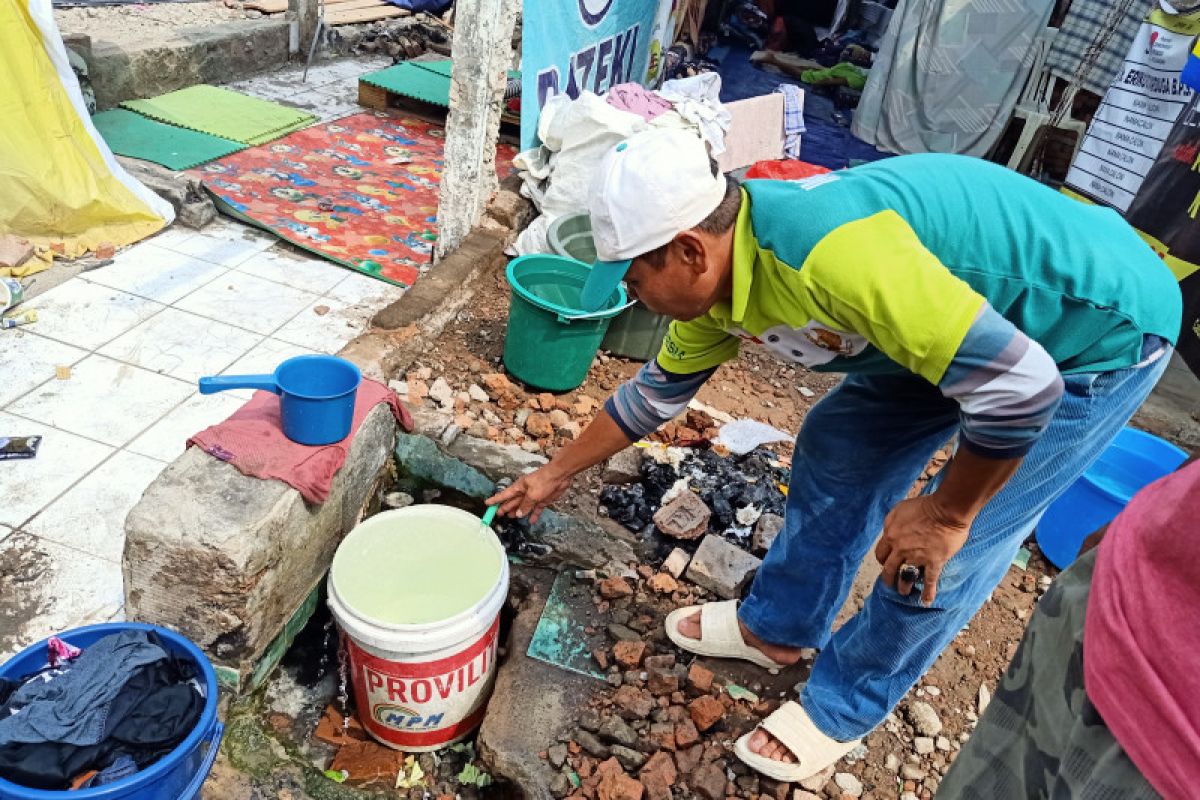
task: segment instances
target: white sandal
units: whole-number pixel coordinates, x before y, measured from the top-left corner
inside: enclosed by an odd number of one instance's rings
[[[668,615],[664,623],[667,635],[677,646],[693,653],[705,656],[746,660],[769,670],[783,669],[787,666],[774,661],[757,649],[747,645],[742,637],[737,616],[737,600],[731,600],[697,605],[675,610]],[[696,612],[700,611],[701,639],[696,639],[682,635],[678,629],[678,623]]]
[[[796,783],[819,773],[835,763],[860,744],[861,739],[848,742],[839,742],[827,736],[814,725],[801,705],[790,700],[763,720],[760,726],[791,752],[797,762],[789,763],[768,758],[750,750],[749,743],[754,731],[743,736],[735,743],[734,752],[743,763],[771,779],[785,783]]]

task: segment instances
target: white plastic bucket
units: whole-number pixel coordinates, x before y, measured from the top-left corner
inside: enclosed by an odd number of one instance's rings
[[[496,535],[472,514],[447,506],[418,505],[380,513],[363,521],[342,541],[332,563],[328,583],[329,605],[343,636],[359,718],[368,733],[385,745],[407,751],[430,751],[449,745],[466,737],[481,721],[495,677],[499,614],[508,593],[509,569],[506,554]]]

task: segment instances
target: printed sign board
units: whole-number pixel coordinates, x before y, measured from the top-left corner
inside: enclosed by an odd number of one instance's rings
[[[1170,16],[1155,9],[1141,26],[1121,69],[1103,98],[1066,180],[1069,188],[1095,201],[1115,208],[1123,213],[1128,210],[1182,111],[1194,92],[1179,80],[1196,35],[1194,15]]]
[[[561,93],[574,97],[585,90],[601,95],[614,85],[628,82],[643,83],[647,72],[653,28],[660,5],[659,0],[523,0],[521,134],[522,150],[535,145],[537,123],[541,109],[549,98]]]

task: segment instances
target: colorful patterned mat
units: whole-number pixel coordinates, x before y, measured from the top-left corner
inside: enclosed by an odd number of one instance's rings
[[[443,129],[437,124],[414,117],[373,111],[311,127],[269,144],[245,150],[194,170],[225,211],[315,253],[373,277],[404,286],[410,286],[429,265],[437,231],[438,192],[443,163]],[[497,151],[497,170],[508,175],[516,149],[502,144]]]

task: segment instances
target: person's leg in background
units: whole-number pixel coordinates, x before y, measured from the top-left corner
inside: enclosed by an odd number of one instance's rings
[[[846,599],[861,562],[881,531],[884,517],[906,495],[935,451],[950,440],[957,422],[957,406],[924,380],[909,376],[850,376],[809,411],[797,438],[783,530],[771,546],[747,596],[739,608],[739,620],[766,643],[796,647],[824,647],[834,619]]]
[[[1148,395],[1165,367],[1167,358],[1161,358],[1150,365],[1111,372],[1065,376],[1066,394],[1052,422],[1008,485],[998,493],[977,518],[965,547],[948,562],[939,581],[937,598],[931,608],[920,605],[920,588],[905,598],[878,581],[862,610],[835,633],[819,656],[800,700],[815,725],[834,740],[849,741],[865,735],[880,723],[980,607],[1003,576],[1022,541],[1032,532],[1043,511],[1099,456]],[[779,585],[771,588],[786,597],[789,588]]]
[[[1034,798],[1085,797],[1148,800],[1159,797],[1106,727],[1084,692],[1083,655],[1084,623],[1097,551],[1093,548],[1059,576],[1037,606],[1023,638],[986,711],[937,790],[938,800],[993,800],[997,798]]]

